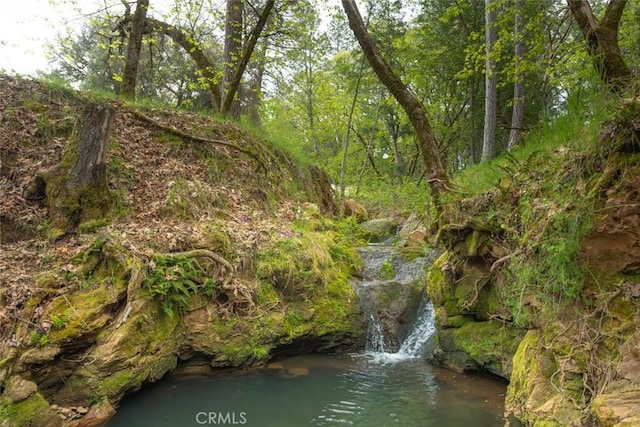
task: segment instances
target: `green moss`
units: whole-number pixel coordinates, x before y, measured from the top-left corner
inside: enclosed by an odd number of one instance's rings
[[[440,325],[443,327],[446,328],[458,328],[469,322],[473,320],[466,316],[462,315],[457,315],[455,316],[450,316],[446,317],[445,323]]]
[[[443,269],[449,260],[451,256],[450,252],[445,252],[435,261],[429,270],[427,278],[427,293],[435,305],[443,306],[448,298],[449,288]]]
[[[92,289],[80,290],[69,295],[55,298],[48,307],[48,314],[51,318],[56,317],[65,323],[65,327],[61,329],[55,329],[50,332],[51,342],[66,341],[85,334],[96,332],[101,327],[110,319],[110,315],[104,311],[109,304],[115,302],[115,295],[103,286]]]
[[[533,388],[532,379],[537,371],[537,367],[535,355],[538,351],[541,337],[539,331],[530,330],[525,335],[521,341],[513,358],[513,368],[510,383],[507,390],[506,401],[505,399],[506,406],[517,410],[523,407],[527,399]],[[524,414],[517,414],[521,416]]]
[[[47,425],[57,415],[50,410],[48,402],[43,397],[40,393],[37,393],[25,400],[17,403],[12,403],[8,398],[4,397],[0,398],[0,421],[4,421],[5,425],[9,425],[13,427],[24,427],[31,426],[35,427],[43,425]]]
[[[81,233],[92,233],[101,228],[109,224],[109,220],[106,218],[100,218],[98,219],[90,220],[80,223],[77,230]]]
[[[447,323],[446,318],[450,316],[457,316],[461,314],[457,299],[454,293],[454,287],[449,282],[444,270],[446,269],[452,257],[451,252],[445,252],[435,261],[429,270],[427,278],[427,292],[434,305],[442,309],[436,311],[436,321],[437,325],[441,326]]]
[[[381,265],[381,267],[379,275],[380,280],[388,280],[392,279],[395,275],[395,273],[393,265],[391,262],[386,262]]]
[[[139,354],[171,353],[173,348],[178,344],[175,337],[179,336],[180,319],[176,317],[172,318],[159,313],[155,304],[149,304],[135,316],[125,323],[121,328],[127,328],[122,332],[126,335],[126,339],[122,341],[122,348],[118,350],[132,356]]]
[[[254,359],[259,360],[267,360],[270,352],[270,348],[269,347],[261,346],[257,346],[253,348],[253,350],[252,355]]]
[[[315,308],[314,325],[320,335],[328,333],[343,332],[350,333],[358,336],[360,320],[355,302],[355,293],[351,299],[340,300],[336,298],[327,298],[318,303],[313,304]]]
[[[438,333],[444,337],[446,336],[449,342],[447,352],[461,351],[468,355],[478,366],[500,375],[508,378],[511,372],[511,361],[518,347],[519,343],[525,331],[513,329],[497,321],[485,321],[481,322],[465,322],[459,328],[442,330]]]
[[[288,309],[284,317],[285,330],[288,336],[293,336],[297,335],[295,330],[298,329],[304,324],[304,320],[302,318],[295,309]]]
[[[141,381],[137,381],[135,375],[129,370],[125,370],[116,372],[110,375],[103,380],[100,389],[101,393],[106,396],[114,396],[119,395],[128,390],[139,387],[141,385]]]
[[[279,303],[279,297],[272,284],[266,281],[262,281],[258,284],[258,288],[256,294],[256,302],[260,305],[267,306]]]

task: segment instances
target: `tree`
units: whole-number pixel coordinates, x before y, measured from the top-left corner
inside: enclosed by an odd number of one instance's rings
[[[126,60],[122,77],[122,82],[120,90],[120,95],[125,98],[135,98],[137,73],[142,45],[143,34],[147,11],[149,7],[149,0],[138,0],[134,14],[131,21],[131,30],[128,42]]]
[[[116,111],[111,106],[98,104],[89,104],[78,119],[69,143],[66,147],[60,164],[44,177],[51,224],[56,233],[60,235],[65,234],[84,222],[100,219],[106,215],[111,206],[111,197],[107,182],[106,152]]]
[[[440,198],[449,188],[449,179],[443,167],[436,140],[430,124],[425,114],[424,108],[403,82],[393,71],[385,60],[368,32],[354,0],[342,0],[342,4],[349,20],[349,24],[369,63],[377,76],[392,94],[405,111],[415,131],[426,169],[431,193],[436,209],[440,209]]]
[[[485,14],[486,18],[485,31],[486,36],[485,43],[486,47],[485,60],[485,112],[483,142],[482,157],[482,161],[486,161],[492,159],[495,154],[496,137],[497,105],[498,98],[497,89],[497,76],[496,61],[493,54],[494,48],[497,41],[496,13],[495,0],[485,0]]]
[[[591,57],[595,67],[604,82],[616,93],[622,93],[633,78],[631,70],[626,64],[618,43],[618,32],[620,23],[627,0],[610,0],[605,9],[604,16],[599,21],[595,16],[588,0],[567,0],[568,5],[585,39],[587,51]]]
[[[513,101],[512,119],[508,145],[509,150],[513,149],[520,141],[524,124],[524,104],[525,88],[523,78],[523,73],[521,69],[526,47],[523,37],[524,0],[516,0],[515,5],[514,29],[515,45],[515,75]]]
[[[243,0],[227,0],[224,43],[224,78],[222,84],[222,93],[225,99],[227,97],[230,89],[230,85],[233,78],[235,68],[242,54],[243,23],[244,11]],[[229,110],[232,116],[237,119],[240,113],[239,99],[233,99]]]
[[[253,28],[250,32],[247,39],[244,44],[242,51],[242,55],[238,58],[233,71],[228,81],[226,81],[226,89],[224,93],[224,97],[220,107],[220,111],[224,116],[230,113],[232,105],[240,87],[241,81],[259,38],[266,25],[271,12],[275,4],[275,0],[267,0],[258,16],[258,20]]]
[[[212,97],[213,105],[216,110],[219,110],[222,100],[222,96],[218,82],[218,78],[215,63],[208,57],[203,48],[197,40],[189,35],[186,31],[163,22],[152,18],[147,18],[148,32],[159,32],[170,38],[187,52],[197,66],[202,78],[209,90]]]

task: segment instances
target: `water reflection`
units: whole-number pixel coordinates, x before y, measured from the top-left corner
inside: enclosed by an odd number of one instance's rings
[[[367,355],[348,355],[338,358],[317,355],[297,357],[271,364],[267,367],[241,372],[227,373],[205,378],[171,378],[145,388],[124,401],[116,416],[108,423],[108,427],[153,426],[243,425],[260,427],[305,426],[436,426],[440,427],[470,425],[481,427],[501,426],[505,385],[494,380],[452,373],[432,366],[419,359],[407,360],[396,363],[380,363]]]

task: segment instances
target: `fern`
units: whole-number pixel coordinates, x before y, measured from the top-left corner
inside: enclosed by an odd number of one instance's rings
[[[174,317],[176,313],[181,314],[187,306],[191,297],[200,293],[210,297],[214,295],[217,289],[217,285],[213,279],[204,276],[205,272],[198,266],[194,259],[186,257],[155,257],[153,266],[143,284],[150,290],[152,295],[159,298],[162,311],[170,317]]]

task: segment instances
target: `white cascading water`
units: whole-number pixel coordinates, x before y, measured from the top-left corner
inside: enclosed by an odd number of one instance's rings
[[[391,283],[396,284],[408,284],[423,281],[426,274],[426,268],[437,257],[437,251],[433,251],[425,257],[418,257],[406,262],[398,253],[394,246],[385,244],[376,244],[359,249],[364,262],[364,267],[359,278],[352,281],[361,302],[361,306],[368,324],[367,329],[367,340],[365,348],[365,353],[370,359],[384,363],[401,361],[420,357],[424,355],[426,346],[435,331],[433,305],[425,294],[419,307],[414,324],[406,337],[396,352],[390,353],[389,349],[393,347],[385,335],[385,327],[379,317],[375,298],[371,298],[371,290]],[[391,265],[394,277],[389,279],[380,279],[382,267]]]
[[[376,313],[370,314],[368,323],[367,340],[365,350],[368,353],[384,353],[387,347],[382,324],[378,317]]]
[[[405,339],[397,352],[407,357],[418,357],[422,355],[429,340],[432,337],[436,330],[435,325],[435,314],[432,302],[426,299],[421,302],[416,321],[413,326],[411,331]]]
[[[366,347],[366,355],[376,362],[383,363],[392,363],[421,357],[424,353],[426,346],[436,329],[434,320],[435,316],[434,309],[431,301],[426,298],[421,302],[418,312],[416,320],[410,332],[402,343],[397,352],[393,353],[385,352],[384,345],[385,340],[382,327],[378,319],[373,315],[370,317],[368,330],[368,339]]]

